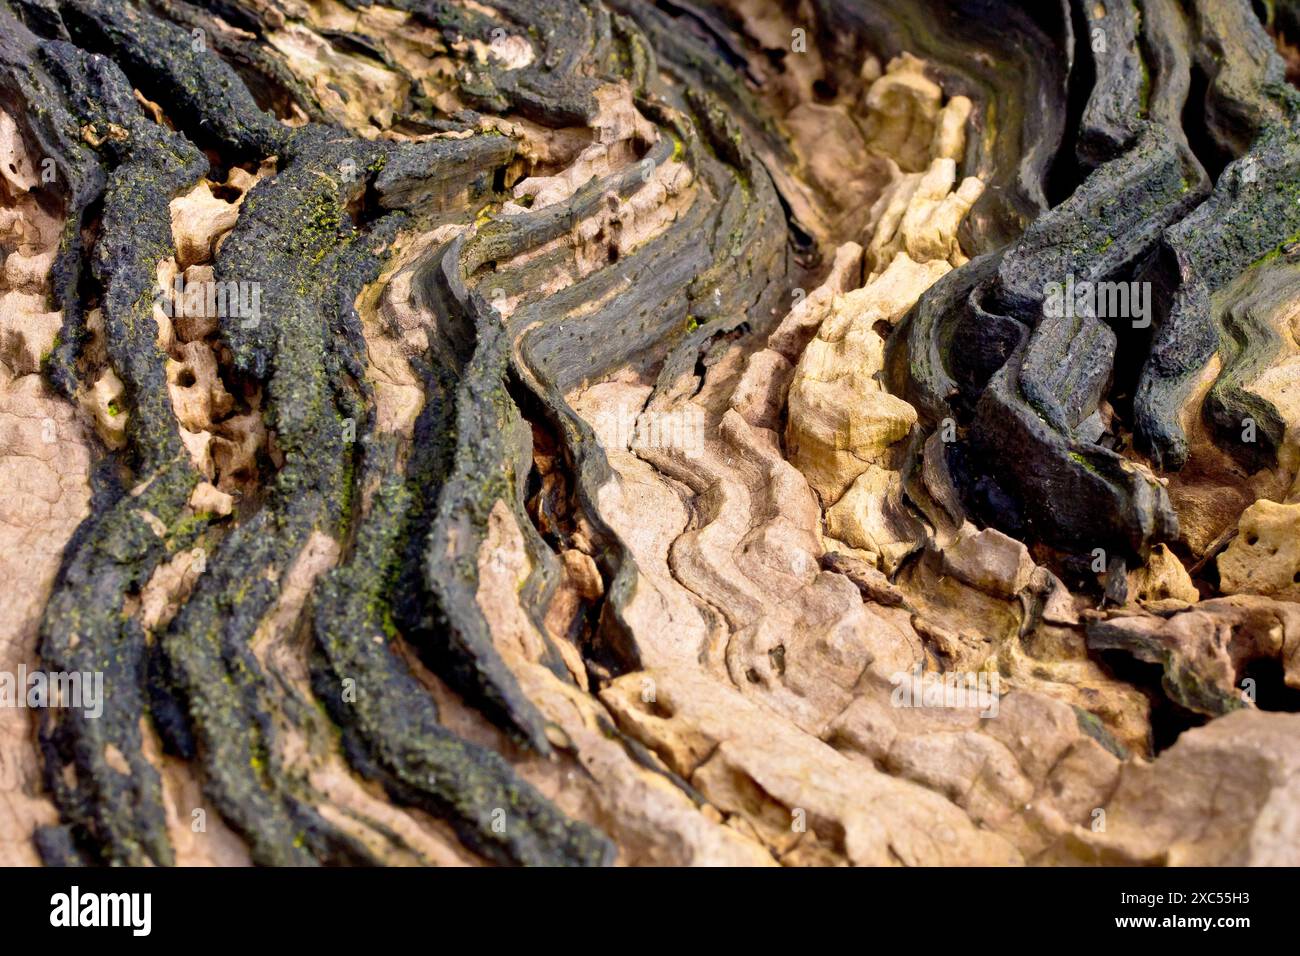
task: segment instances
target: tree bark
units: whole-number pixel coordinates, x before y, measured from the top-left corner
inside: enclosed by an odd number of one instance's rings
[[[1300,761],[1300,504],[1295,303],[1300,299],[1300,97],[1292,86],[1298,5],[1278,0],[1262,22],[1248,0],[1021,3],[542,0],[0,0],[0,407],[4,570],[19,594],[0,631],[0,672],[13,675],[0,738],[1,859],[52,864],[684,864],[1294,863],[1297,850],[1259,835],[1300,816],[1288,775]],[[1240,812],[1221,814],[1215,788],[1227,788]]]

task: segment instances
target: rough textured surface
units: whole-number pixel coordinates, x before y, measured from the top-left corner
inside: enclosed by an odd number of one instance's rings
[[[0,567],[17,596],[0,615],[0,678],[28,671],[102,678],[102,698],[0,709],[0,863],[100,864],[735,865],[1297,864],[1300,677],[1300,102],[1281,54],[1300,40],[1294,4],[1219,0],[1033,3],[536,0],[0,0]]]

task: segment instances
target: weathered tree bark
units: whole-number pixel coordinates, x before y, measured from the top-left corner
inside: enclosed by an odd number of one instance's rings
[[[1296,863],[1300,800],[1300,591],[1300,96],[1294,88],[1300,4],[1276,0],[1262,23],[1249,0],[804,2],[591,0],[0,0],[0,366],[1,566],[18,594],[0,629],[0,672],[79,676],[77,700],[52,692],[0,712],[0,858],[9,863],[503,864]]]

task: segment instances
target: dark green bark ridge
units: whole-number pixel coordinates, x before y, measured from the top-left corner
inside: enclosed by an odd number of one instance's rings
[[[360,326],[351,301],[378,273],[383,252],[410,208],[441,214],[452,196],[487,192],[514,151],[509,139],[495,135],[410,146],[367,142],[318,125],[289,131],[260,111],[235,73],[211,52],[191,48],[189,33],[139,7],[89,3],[26,11],[32,24],[90,48],[56,40],[28,44],[63,89],[48,82],[42,92],[62,107],[44,132],[64,138],[67,161],[81,159],[78,132],[93,131],[105,211],[91,264],[111,361],[126,385],[131,440],[121,459],[138,494],[107,486],[98,496],[96,513],[77,535],[42,626],[43,660],[67,670],[104,670],[112,692],[102,720],[62,715],[43,731],[49,783],[65,821],[39,841],[52,858],[171,863],[157,775],[143,755],[138,722],[151,710],[167,747],[202,764],[206,794],[264,864],[363,860],[364,851],[315,812],[312,788],[278,761],[278,722],[306,726],[313,716],[297,704],[275,703],[279,690],[249,649],[252,636],[277,599],[281,578],[314,529],[341,536],[354,519],[357,449],[343,425],[368,419]],[[173,254],[167,202],[209,170],[193,141],[234,163],[277,157],[277,173],[250,193],[214,264],[217,280],[256,281],[264,291],[262,322],[223,321],[233,369],[255,383],[284,464],[269,478],[259,510],[234,527],[203,534],[202,522],[185,519],[185,503],[198,477],[184,454],[169,404],[152,315],[156,262]],[[396,761],[393,785],[451,820],[470,846],[501,862],[602,862],[610,856],[609,844],[585,828],[568,822],[495,756],[461,742],[426,718],[412,726],[365,723],[348,738]],[[198,541],[211,551],[208,566],[183,608],[150,649],[141,627],[122,609],[162,560]],[[457,671],[488,670],[478,689],[513,701],[499,716],[520,726],[529,743],[545,748],[545,737],[489,645],[478,645],[479,664],[447,655],[453,686]],[[472,416],[479,390],[495,387],[503,396],[501,348],[483,348],[489,367],[444,371],[464,378],[462,412]],[[173,134],[144,117],[131,86],[148,90],[182,126]],[[474,476],[474,493],[487,504],[510,489]],[[515,816],[505,837],[497,837],[490,813],[499,804]],[[374,216],[358,226],[351,217],[374,191]],[[123,774],[104,755],[110,746],[126,757],[131,773]],[[338,633],[321,632],[321,653],[339,652]],[[422,783],[427,763],[444,781],[437,790]],[[169,530],[160,538],[143,516],[146,512]],[[338,627],[355,623],[339,612]],[[75,351],[65,364],[75,375]]]
[[[612,856],[611,845],[591,829],[566,819],[528,785],[518,780],[499,754],[459,739],[438,723],[436,705],[389,644],[395,631],[390,603],[404,534],[409,534],[413,496],[409,482],[396,474],[392,448],[375,447],[366,455],[379,486],[372,504],[373,517],[364,522],[348,564],[327,574],[318,591],[314,622],[318,650],[313,671],[318,693],[344,731],[344,743],[358,768],[381,782],[393,799],[447,818],[468,847],[500,863],[597,865]],[[338,691],[344,679],[355,680],[355,698],[345,702]],[[493,812],[507,810],[504,828],[493,828]]]
[[[1072,133],[1077,156],[1075,189],[982,267],[970,266],[930,289],[890,342],[891,379],[932,424],[952,416],[961,427],[961,438],[947,449],[954,477],[976,519],[1068,553],[1085,554],[1096,548],[1140,561],[1152,544],[1178,539],[1178,523],[1157,476],[1134,469],[1117,451],[1129,444],[1156,469],[1181,469],[1189,454],[1181,420],[1194,382],[1217,351],[1225,366],[1203,409],[1219,443],[1251,469],[1272,466],[1282,437],[1278,411],[1240,384],[1277,354],[1276,336],[1244,308],[1216,305],[1225,286],[1293,242],[1300,222],[1296,193],[1296,92],[1283,81],[1283,63],[1248,3],[1194,3],[1186,16],[1160,1],[1110,7],[1101,19],[1088,3],[1073,4],[1075,66],[1068,95],[1053,110],[1068,113],[1070,101],[1083,103]],[[1048,287],[1068,277],[1077,282],[1150,282],[1149,327],[1126,316],[1053,316],[1044,310]],[[1122,416],[1108,431],[1094,417],[1104,399]],[[1242,442],[1242,424],[1248,418],[1257,425],[1258,438]],[[1057,164],[1057,181],[1070,166]]]
[[[167,397],[162,355],[155,345],[153,311],[156,261],[173,253],[167,199],[206,171],[206,161],[186,140],[166,133],[145,119],[122,72],[111,62],[55,40],[42,49],[51,72],[63,81],[75,120],[106,131],[110,122],[128,131],[123,144],[106,149],[105,213],[90,269],[101,287],[107,350],[126,388],[135,475],[146,485],[140,494],[126,495],[120,487],[79,533],[79,547],[69,555],[41,626],[41,658],[55,670],[105,672],[105,714],[93,720],[74,710],[46,712],[41,734],[49,788],[77,836],[92,839],[106,859],[123,862],[170,862],[158,776],[141,754],[140,717],[144,713],[143,672],[145,645],[143,630],[123,609],[129,593],[139,588],[170,550],[189,546],[194,535],[178,525],[196,478],[184,454]],[[125,757],[131,773],[112,767],[105,755],[112,746]],[[146,514],[163,523],[170,535],[161,540],[146,520]],[[68,764],[75,768],[71,784],[62,769]]]

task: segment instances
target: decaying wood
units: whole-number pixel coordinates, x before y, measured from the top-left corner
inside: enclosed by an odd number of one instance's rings
[[[0,0],[0,563],[11,595],[0,621],[0,674],[98,675],[103,699],[34,701],[14,681],[0,716],[0,862],[122,864],[1296,864],[1300,814],[1300,442],[1300,94],[1291,86],[1300,4],[1221,0],[1026,3],[568,0]],[[1077,305],[1074,289],[1124,292],[1123,311]]]

